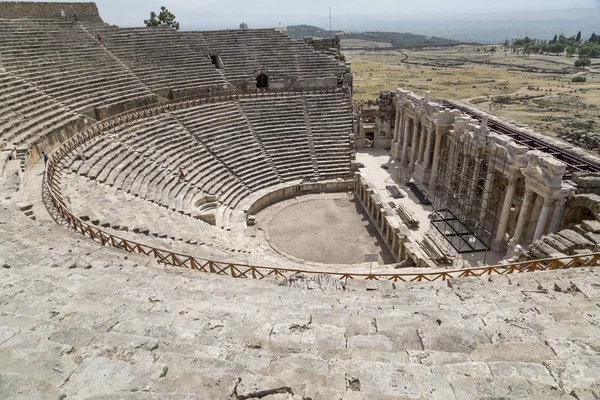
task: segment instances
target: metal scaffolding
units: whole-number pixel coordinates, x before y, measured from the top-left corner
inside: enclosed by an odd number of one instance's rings
[[[489,153],[487,138],[469,136],[464,140],[460,140],[445,147],[440,156],[438,173],[433,191],[433,212],[431,218],[431,226],[446,239],[445,244],[460,253],[485,251],[489,249],[499,218],[499,205],[503,198],[504,188],[503,179],[506,162],[506,154],[496,149]]]

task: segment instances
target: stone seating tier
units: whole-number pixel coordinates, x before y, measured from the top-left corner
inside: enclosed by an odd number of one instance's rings
[[[310,79],[340,76],[346,68],[332,57],[315,52],[302,41],[295,41],[291,39],[284,33],[269,29],[251,31],[245,30],[207,31],[199,33],[188,33],[188,38],[198,34],[202,35],[209,49],[217,53],[220,57],[224,65],[223,72],[229,81],[250,80],[255,78],[252,72],[267,68],[272,76]],[[295,66],[291,65],[290,60],[294,60]]]
[[[168,96],[171,89],[206,88],[220,86],[226,83],[222,75],[217,72],[212,64],[207,52],[198,52],[191,48],[183,36],[170,29],[138,28],[121,28],[104,24],[86,24],[86,28],[94,35],[100,33],[103,45],[129,67],[141,81],[157,93]]]
[[[51,132],[69,124],[78,121],[80,117],[73,113],[65,106],[44,94],[40,90],[20,79],[10,72],[0,72],[0,149],[9,146],[14,148],[19,147],[25,147],[38,141],[46,136]]]
[[[28,81],[53,98],[71,107],[75,111],[89,113],[90,108],[122,103],[128,100],[139,99],[140,105],[148,101],[153,94],[137,77],[109,52],[95,41],[97,40],[79,24],[39,20],[0,20],[0,63],[3,68],[19,77]]]
[[[203,193],[216,195],[223,208],[216,215],[226,222],[229,217],[229,209],[235,207],[249,193],[267,188],[281,182],[318,177],[322,179],[348,176],[350,172],[350,150],[347,133],[343,129],[327,131],[322,127],[315,128],[320,133],[319,147],[315,146],[306,124],[313,125],[304,96],[294,95],[288,98],[260,97],[206,104],[125,125],[89,144],[79,151],[79,155],[71,158],[70,169],[78,174],[127,192],[186,215],[195,215],[191,203],[195,196]],[[331,113],[348,111],[347,99],[339,94],[319,96],[333,98],[327,103]],[[264,110],[272,110],[273,104],[278,104],[279,118],[271,120]],[[179,182],[178,169],[184,169],[185,179]],[[286,129],[286,139],[281,140],[283,124]],[[324,118],[320,115],[316,115],[317,123]],[[287,141],[288,133],[292,140]]]
[[[597,392],[600,363],[597,346],[598,328],[596,269],[555,271],[491,277],[487,280],[462,278],[446,282],[392,286],[392,282],[348,280],[347,284],[322,277],[312,280],[302,276],[285,281],[234,279],[157,265],[152,259],[98,245],[56,225],[47,225],[28,219],[12,205],[0,204],[0,240],[7,251],[0,254],[4,280],[0,292],[0,330],[2,341],[0,348],[0,398],[11,398],[18,392],[23,398],[176,399],[229,398],[233,392],[237,398],[260,398],[266,391],[298,400],[305,398],[434,398],[453,399],[476,398],[593,398]]]

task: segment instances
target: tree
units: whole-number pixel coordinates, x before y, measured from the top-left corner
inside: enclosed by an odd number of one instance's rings
[[[553,44],[557,42],[558,38],[558,35],[555,35],[553,39],[549,42],[549,44]]]
[[[239,29],[248,29],[248,25],[246,23],[242,22],[241,24],[240,22]]]
[[[579,58],[581,59],[577,59],[574,64],[576,68],[582,68],[591,65],[591,60],[587,58]]]
[[[497,51],[496,48],[497,47],[491,47],[489,50],[490,53],[495,53]]]
[[[600,57],[600,45],[596,43],[590,42],[586,42],[588,43],[585,43],[580,47],[578,52],[580,57],[584,57],[585,58],[590,57],[594,58],[595,57]]]
[[[594,31],[589,39],[589,42],[596,43],[600,44],[600,35],[596,35]]]
[[[574,45],[570,45],[566,47],[566,53],[568,57],[572,57],[577,51],[577,49]]]
[[[581,31],[579,31],[576,36],[575,40],[576,42],[580,42],[581,40]]]
[[[157,17],[156,13],[154,11],[150,12],[150,19],[144,20],[144,24],[148,27],[165,27],[172,28],[179,31],[179,22],[175,22],[175,15],[168,11],[165,6],[161,6],[161,10]]]

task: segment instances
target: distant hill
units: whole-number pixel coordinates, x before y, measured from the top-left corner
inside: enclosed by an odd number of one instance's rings
[[[390,43],[395,47],[450,44],[458,43],[457,41],[434,36],[430,36],[407,33],[387,32],[354,32],[332,31],[331,36],[340,36],[341,39],[356,39],[374,42]],[[301,39],[307,36],[326,38],[330,36],[330,31],[311,25],[296,25],[287,27],[287,32],[290,37],[294,39]]]

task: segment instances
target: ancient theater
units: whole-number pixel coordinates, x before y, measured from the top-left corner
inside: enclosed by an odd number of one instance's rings
[[[487,114],[461,102],[391,87],[367,103],[353,102],[353,70],[341,50],[339,38],[293,40],[281,29],[244,29],[189,31],[155,27],[122,28],[104,22],[95,3],[0,2],[0,399],[180,400],[207,399],[319,400],[324,399],[476,399],[503,398],[594,399],[600,394],[600,157],[533,130]]]

